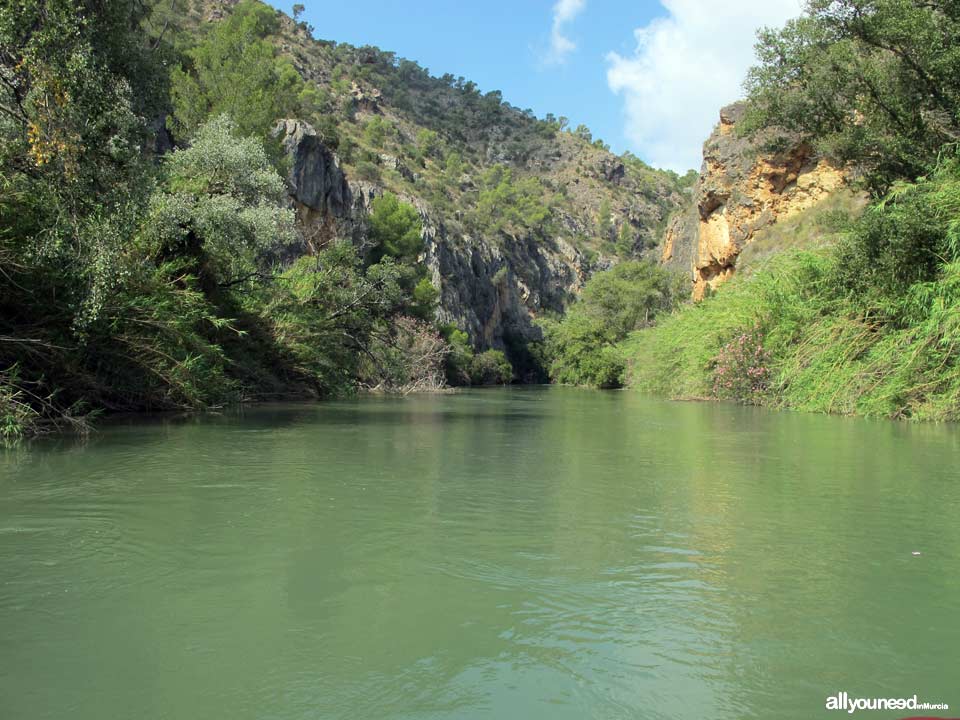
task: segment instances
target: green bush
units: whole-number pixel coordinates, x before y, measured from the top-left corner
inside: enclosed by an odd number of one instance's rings
[[[615,346],[632,331],[651,324],[659,314],[673,307],[685,291],[683,284],[673,275],[652,263],[641,261],[620,263],[611,270],[595,274],[583,289],[580,299],[568,309],[566,316],[558,321],[546,319],[540,322],[545,338],[545,353],[550,377],[554,382],[607,388],[621,386],[624,367],[623,353]]]
[[[472,385],[485,385],[508,384],[512,381],[512,366],[502,351],[491,349],[475,355],[472,360],[470,370],[470,380]]]
[[[421,320],[429,322],[433,321],[436,312],[439,296],[439,290],[426,278],[422,278],[416,284],[413,289],[410,305],[410,312],[412,316]]]
[[[393,138],[396,134],[395,129],[379,116],[374,116],[364,125],[363,134],[363,139],[366,145],[375,150],[381,150],[386,148],[388,138]]]
[[[841,245],[834,283],[845,291],[864,296],[900,296],[916,283],[933,281],[938,277],[944,264],[960,259],[960,236],[956,219],[960,216],[960,161],[951,158],[930,176],[915,183],[898,183],[884,200],[868,209]]]
[[[375,257],[389,256],[400,259],[413,260],[422,248],[422,223],[419,213],[412,205],[400,201],[395,195],[388,193],[373,200],[369,221],[371,239],[374,244],[373,252]]]
[[[460,386],[469,385],[471,381],[471,373],[474,356],[474,351],[469,342],[468,334],[458,328],[453,324],[447,324],[440,327],[440,333],[449,346],[450,350],[445,360],[445,373],[447,383],[452,386]]]
[[[17,384],[16,366],[7,371],[0,374],[0,440],[17,438],[36,433],[41,419],[40,414],[31,404],[25,392]]]
[[[531,177],[515,180],[512,169],[501,165],[497,165],[484,172],[480,179],[480,189],[476,206],[473,213],[473,222],[476,227],[488,232],[518,232],[543,230],[551,214],[552,198],[538,178]]]
[[[380,179],[380,169],[374,162],[367,160],[360,160],[356,166],[356,173],[358,178],[370,182],[378,182]]]

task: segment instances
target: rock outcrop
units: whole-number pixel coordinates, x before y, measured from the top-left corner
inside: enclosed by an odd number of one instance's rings
[[[560,238],[547,245],[537,238],[503,235],[496,244],[484,238],[448,234],[445,228],[430,226],[428,217],[424,230],[425,242],[424,260],[440,293],[439,321],[455,323],[467,332],[476,347],[482,349],[494,347],[512,352],[541,337],[540,329],[532,321],[545,310],[561,312],[580,290],[586,273],[586,263],[578,250]]]
[[[661,262],[692,272],[694,300],[702,299],[706,293],[734,275],[738,255],[760,229],[813,206],[847,183],[846,171],[815,155],[813,147],[777,132],[789,149],[776,153],[764,152],[763,147],[776,130],[746,139],[735,133],[735,125],[742,117],[744,106],[738,103],[721,109],[719,124],[704,146],[704,159],[699,179],[694,189],[693,206],[675,218],[668,227],[662,247]]]
[[[566,240],[499,234],[495,237],[475,237],[451,228],[435,217],[429,206],[418,198],[401,194],[400,199],[413,205],[421,215],[423,244],[422,259],[440,295],[437,319],[443,323],[452,322],[467,332],[477,349],[497,348],[512,352],[541,337],[534,320],[543,310],[561,312],[582,286],[591,269],[583,254]],[[289,160],[288,187],[304,249],[313,253],[337,238],[349,238],[362,250],[368,242],[367,217],[374,199],[384,194],[381,186],[366,181],[348,181],[334,152],[325,146],[311,126],[299,120],[283,120],[274,132],[281,139]],[[568,226],[576,220],[563,216],[559,225]]]
[[[339,229],[337,219],[349,219],[353,203],[350,189],[337,157],[320,139],[313,127],[299,120],[289,119],[280,122],[273,133],[279,138],[290,162],[287,181],[292,204],[297,216],[298,229],[307,248],[314,252],[338,235]]]

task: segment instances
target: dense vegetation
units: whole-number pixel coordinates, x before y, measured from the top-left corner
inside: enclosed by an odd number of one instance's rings
[[[827,154],[841,160],[855,162],[867,172],[870,187],[881,192],[899,179],[914,179],[928,172],[947,146],[960,140],[960,121],[957,110],[960,99],[960,6],[949,0],[809,0],[806,13],[781,29],[762,32],[757,47],[760,62],[750,73],[747,84],[751,102],[752,128],[774,125],[801,132]]]
[[[244,399],[333,395],[364,387],[405,391],[451,384],[510,383],[515,373],[505,352],[485,347],[457,326],[436,323],[439,293],[420,260],[424,215],[408,201],[429,209],[431,222],[503,247],[522,238],[550,244],[562,233],[592,261],[638,256],[648,249],[691,178],[652,170],[631,155],[618,159],[584,127],[569,129],[565,118],[538,119],[460,77],[438,76],[387,51],[311,39],[313,29],[256,0],[225,3],[205,0],[28,0],[0,7],[0,432],[12,437],[56,426],[84,426],[96,412],[204,408]],[[278,120],[289,116],[309,122],[351,179],[378,187],[361,235],[326,241],[306,258],[283,178],[290,163],[273,132]]]
[[[197,40],[171,24],[177,7],[131,0],[37,0],[0,7],[0,435],[16,436],[52,426],[83,426],[93,412],[207,407],[239,399],[332,394],[363,386],[413,389],[443,385],[447,368],[463,382],[509,382],[502,355],[475,354],[460,335],[448,342],[452,331],[432,324],[438,294],[415,261],[420,244],[420,214],[388,192],[374,204],[369,220],[370,243],[362,257],[350,242],[333,242],[310,257],[296,258],[294,220],[280,173],[284,162],[267,134],[277,118],[292,112],[316,114],[324,102],[277,52],[270,38],[279,25],[275,11],[248,1]],[[149,122],[167,110],[179,147],[161,158],[150,153],[156,131]]]
[[[609,271],[595,274],[585,286],[578,300],[559,321],[545,317],[540,323],[544,333],[542,352],[544,362],[554,382],[610,388],[622,385],[626,357],[618,344],[633,331],[651,326],[659,315],[675,307],[688,291],[684,278],[673,274],[648,261],[627,261],[619,264]]]
[[[760,35],[758,66],[750,73],[747,132],[785,130],[857,170],[874,203],[860,216],[816,208],[806,214],[821,241],[814,247],[779,254],[697,306],[678,307],[685,283],[643,259],[695,178],[652,170],[630,154],[616,159],[588,129],[551,116],[541,120],[460,78],[440,77],[380,49],[311,41],[309,28],[254,0],[240,0],[216,22],[202,22],[215,4],[174,0],[28,0],[0,7],[0,436],[29,434],[50,426],[82,426],[98,411],[202,408],[242,399],[334,395],[363,387],[406,390],[511,381],[515,373],[505,352],[478,345],[457,325],[436,323],[439,295],[420,260],[424,216],[402,197],[429,206],[433,222],[505,247],[521,238],[546,243],[564,235],[598,272],[564,316],[539,318],[544,342],[520,351],[558,382],[613,387],[625,382],[658,392],[838,412],[952,420],[959,414],[957,350],[960,97],[960,9],[942,0],[812,0],[802,18]],[[308,120],[350,175],[380,190],[365,220],[364,244],[336,238],[304,256],[283,179],[288,161],[271,132],[278,117]]]
[[[630,360],[629,380],[634,386],[675,396],[720,398],[818,411],[943,420],[960,419],[960,234],[960,170],[956,142],[959,137],[960,8],[953,2],[896,0],[812,0],[805,15],[780,30],[763,32],[758,48],[761,61],[749,78],[751,127],[778,126],[799,132],[826,155],[856,164],[874,195],[873,204],[859,217],[808,210],[826,240],[818,248],[788,251],[724,287],[714,296],[664,319],[656,328],[634,334],[623,347]]]

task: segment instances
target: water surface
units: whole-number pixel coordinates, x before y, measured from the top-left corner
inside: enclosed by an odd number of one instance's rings
[[[954,426],[921,426],[770,412],[724,405],[669,403],[634,394],[529,388],[246,409],[217,416],[111,425],[88,440],[39,441],[0,453],[0,717],[13,719],[232,718],[780,718],[847,717],[824,709],[826,695],[837,693],[947,701],[960,716],[960,431]],[[854,717],[889,718],[911,713],[867,712]]]

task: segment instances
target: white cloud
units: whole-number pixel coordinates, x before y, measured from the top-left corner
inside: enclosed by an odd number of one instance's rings
[[[552,25],[550,39],[550,47],[544,62],[548,64],[558,64],[564,62],[569,54],[576,49],[576,44],[565,35],[565,26],[574,20],[586,6],[586,0],[557,0],[552,9]]]
[[[617,53],[608,54],[607,82],[611,90],[624,98],[625,133],[644,159],[654,165],[680,171],[701,166],[701,145],[717,121],[719,108],[742,96],[741,84],[754,58],[755,31],[762,26],[779,26],[802,11],[802,0],[659,0],[669,14],[633,31],[638,45],[633,54],[625,57]]]

